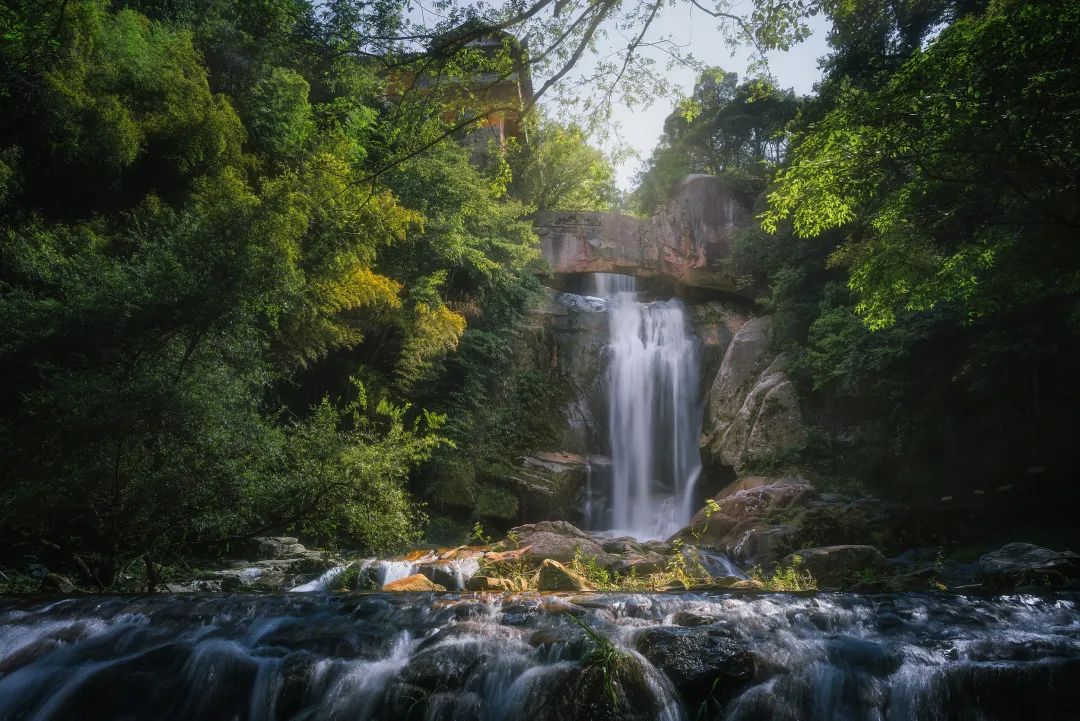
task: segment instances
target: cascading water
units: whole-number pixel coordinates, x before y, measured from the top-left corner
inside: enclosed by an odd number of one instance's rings
[[[693,489],[701,470],[699,450],[700,412],[697,402],[698,382],[697,342],[689,329],[683,305],[677,299],[644,303],[638,299],[636,279],[622,275],[599,273],[593,275],[592,293],[608,301],[609,333],[609,404],[608,427],[611,455],[611,513],[607,530],[622,535],[631,535],[641,538],[665,538],[687,523],[692,513]]]
[[[586,596],[440,596],[437,600],[412,594],[316,594],[262,595],[101,596],[56,600],[0,598],[0,719],[48,721],[313,721],[518,721],[589,721],[600,718],[633,721],[762,721],[1076,721],[1080,716],[1080,627],[1076,594],[971,598],[944,594],[834,595],[597,594]],[[623,671],[607,675],[588,654],[593,642],[579,623],[621,650]]]

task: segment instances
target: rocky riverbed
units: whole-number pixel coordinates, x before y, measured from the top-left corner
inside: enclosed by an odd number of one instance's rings
[[[1023,543],[1007,544],[970,562],[944,561],[931,549],[916,549],[888,558],[873,546],[853,544],[801,548],[759,566],[730,561],[723,539],[754,538],[755,526],[728,525],[720,510],[710,518],[706,533],[689,531],[670,542],[596,536],[563,521],[534,523],[512,529],[505,540],[481,545],[416,550],[391,558],[365,558],[308,549],[292,537],[256,538],[239,550],[252,554],[249,559],[206,561],[203,570],[158,586],[158,592],[399,591],[581,591],[610,590],[630,581],[634,590],[684,590],[688,587],[739,590],[763,590],[763,583],[747,580],[749,570],[766,581],[775,569],[799,569],[813,579],[815,588],[866,592],[952,590],[979,592],[1077,590],[1080,585],[1080,556]],[[70,592],[78,590],[69,580],[54,577],[43,590]],[[768,500],[773,490],[753,488]],[[788,486],[777,486],[785,493],[794,486]]]
[[[0,719],[124,719],[253,719],[537,720],[840,719],[1056,719],[1080,719],[1080,624],[1075,594],[972,597],[944,594],[499,594],[193,594],[141,597],[99,596],[59,599],[0,599]]]

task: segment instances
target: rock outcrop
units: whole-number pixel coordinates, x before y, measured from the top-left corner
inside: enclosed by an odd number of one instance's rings
[[[202,591],[263,591],[270,592],[287,590],[310,580],[331,569],[342,564],[343,560],[328,553],[307,548],[294,537],[255,537],[233,546],[230,550],[233,557],[242,555],[251,560],[235,560],[225,568],[211,572],[186,584],[171,584],[166,588],[171,592]]]
[[[1011,591],[1023,586],[1051,587],[1069,585],[1080,582],[1080,555],[1069,551],[1055,551],[1026,543],[1012,543],[981,557],[979,561],[977,575],[982,584],[994,590]]]
[[[737,197],[729,181],[714,176],[692,175],[682,180],[664,209],[650,219],[644,220],[614,213],[576,211],[539,213],[535,222],[544,256],[554,273],[612,272],[645,277],[664,277],[679,285],[715,289],[734,293],[743,291],[739,280],[729,267],[734,231],[750,222],[750,210]]]
[[[549,559],[568,564],[576,557],[593,562],[598,566],[625,575],[633,571],[641,577],[664,570],[675,550],[670,544],[659,541],[641,541],[628,537],[612,539],[602,539],[591,535],[564,521],[555,521],[523,525],[510,530],[507,537],[513,538],[516,549],[507,550],[504,554],[488,554],[489,559],[497,560],[503,555],[514,554],[514,560],[521,560],[534,565]],[[499,546],[506,547],[508,542],[504,542]]]
[[[563,563],[568,563],[577,555],[583,558],[594,558],[601,565],[607,566],[612,560],[601,544],[598,539],[564,521],[546,521],[517,527],[508,532],[508,537],[515,539],[516,544],[523,552],[522,559],[537,564],[546,559],[550,559]]]
[[[684,540],[720,550],[739,563],[772,563],[787,553],[798,534],[798,527],[793,523],[785,523],[780,519],[791,518],[810,501],[817,497],[817,492],[807,480],[798,476],[767,477],[761,476],[750,476],[733,483],[713,498],[717,510],[710,513],[704,508],[696,514],[688,527],[678,534]]]
[[[590,459],[584,455],[562,451],[535,451],[530,455],[522,458],[518,469],[508,477],[507,481],[517,496],[522,517],[539,521],[570,517],[576,514],[590,469]]]
[[[880,551],[873,546],[850,544],[800,549],[784,558],[780,563],[785,566],[797,565],[810,573],[821,588],[833,588],[851,585],[864,575],[875,576],[885,573],[890,566]]]
[[[771,356],[771,318],[766,316],[751,319],[741,325],[729,344],[718,372],[712,382],[706,402],[702,444],[703,454],[714,465],[730,466],[739,472],[757,463],[777,459],[804,446],[806,431],[796,390],[786,372],[788,360],[784,354]]]

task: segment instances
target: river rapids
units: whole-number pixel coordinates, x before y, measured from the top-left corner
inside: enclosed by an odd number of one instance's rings
[[[99,596],[56,600],[0,599],[0,718],[5,721],[114,720],[383,720],[474,721],[623,719],[820,720],[1080,720],[1080,618],[1077,595],[970,597],[941,594],[854,595],[848,594],[627,594],[545,595],[314,593],[266,595]]]

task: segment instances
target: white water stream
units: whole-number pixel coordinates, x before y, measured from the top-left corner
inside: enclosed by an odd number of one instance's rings
[[[652,302],[640,301],[635,277],[598,273],[593,276],[592,292],[607,301],[609,322],[609,410],[608,425],[612,466],[611,529],[601,529],[616,535],[631,535],[641,539],[668,537],[691,520],[694,487],[701,470],[698,438],[700,431],[700,411],[697,404],[698,378],[697,342],[689,328],[684,307],[678,299]]]

